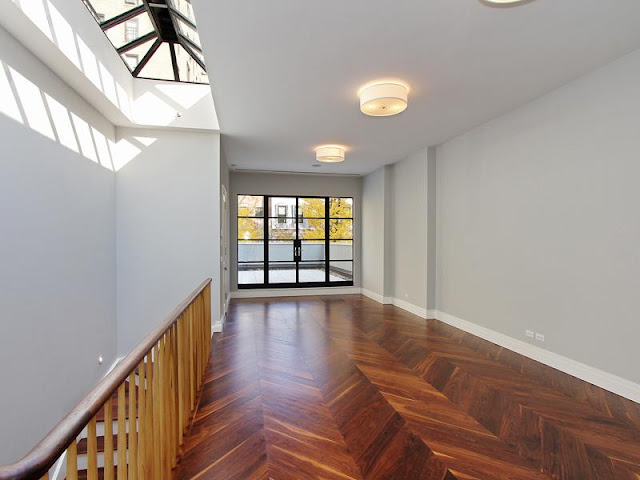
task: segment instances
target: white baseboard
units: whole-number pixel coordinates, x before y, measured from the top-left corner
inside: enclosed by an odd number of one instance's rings
[[[416,315],[422,318],[428,318],[427,309],[417,306],[403,300],[397,298],[393,298],[393,305],[394,305],[400,308]]]
[[[363,288],[361,288],[361,294],[366,296],[378,302],[378,303],[387,304],[393,304],[393,298],[389,297],[384,297],[384,296],[367,289]]]
[[[434,319],[436,318],[437,312],[436,310],[427,310],[427,319]]]
[[[324,288],[306,288],[284,289],[256,289],[240,290],[231,292],[231,298],[255,298],[278,297],[284,297],[326,295],[339,295],[360,294],[362,290],[358,287],[330,287]]]
[[[435,318],[443,322],[527,357],[619,395],[640,404],[640,385],[633,382],[590,366],[511,337],[440,311],[435,311]]]

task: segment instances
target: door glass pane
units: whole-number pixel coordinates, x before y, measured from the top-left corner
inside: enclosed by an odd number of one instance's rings
[[[293,240],[296,239],[296,223],[295,218],[289,218],[284,217],[280,218],[273,218],[269,219],[269,239],[280,239],[284,240],[289,239]]]
[[[301,263],[300,266],[299,275],[300,283],[319,282],[326,282],[325,273],[326,268],[325,263],[315,262],[309,263]]]
[[[320,241],[302,241],[302,261],[312,261],[325,260],[325,244],[324,239]]]
[[[269,262],[290,261],[294,261],[293,254],[294,241],[284,241],[274,240],[269,242]]]
[[[353,262],[345,261],[340,262],[330,262],[330,282],[353,281]]]
[[[264,260],[264,240],[251,240],[247,241],[243,240],[238,240],[238,262],[260,262]]]
[[[330,198],[330,218],[353,218],[353,198]]]
[[[264,196],[238,195],[238,217],[264,217]]]
[[[264,219],[246,218],[238,218],[238,240],[249,240],[262,239],[264,236]]]
[[[296,283],[296,264],[293,262],[289,263],[269,263],[269,281],[271,284],[288,283]]]
[[[353,239],[353,220],[347,219],[330,219],[330,239]]]
[[[304,218],[299,224],[299,238],[308,240],[313,239],[325,239],[325,219],[310,219]]]
[[[264,263],[260,262],[261,263],[242,264],[238,264],[238,285],[257,284],[264,284]]]
[[[325,205],[326,203],[324,198],[299,198],[299,215],[305,218],[325,218]]]
[[[353,241],[349,240],[340,240],[336,241],[330,241],[330,260],[353,260],[353,250],[352,245]]]
[[[289,217],[296,218],[296,197],[269,197],[269,216],[274,218],[281,217]]]

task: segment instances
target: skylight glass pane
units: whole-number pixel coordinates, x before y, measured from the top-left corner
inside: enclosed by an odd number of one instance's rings
[[[176,24],[178,28],[180,34],[187,38],[196,44],[196,45],[201,46],[200,38],[196,30],[192,29],[188,24],[183,21],[178,17],[174,17],[176,18]]]
[[[208,75],[189,54],[180,45],[176,45],[176,59],[178,64],[180,76],[180,81],[196,83],[209,83]]]
[[[140,62],[156,40],[155,38],[146,42],[141,45],[120,55],[131,72],[133,72],[139,63]]]
[[[98,18],[99,22],[107,21],[132,9],[142,4],[142,0],[82,0],[86,3],[90,4]]]
[[[115,48],[119,48],[149,33],[154,32],[154,28],[149,15],[145,12],[144,12],[126,21],[107,29],[105,32],[107,36]]]
[[[165,42],[160,45],[160,46],[156,52],[154,53],[149,61],[141,71],[139,75],[140,77],[147,78],[165,80],[174,80],[174,76],[170,53],[169,44]]]
[[[190,0],[169,0],[170,6],[179,12],[191,21],[195,23],[195,18],[193,13],[193,9]]]

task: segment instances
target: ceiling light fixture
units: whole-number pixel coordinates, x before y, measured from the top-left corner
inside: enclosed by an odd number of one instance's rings
[[[480,0],[482,1],[493,6],[500,6],[498,5],[507,6],[514,6],[517,4],[522,4],[530,1],[532,0]]]
[[[317,161],[321,162],[330,163],[337,163],[345,161],[345,148],[341,146],[335,145],[324,145],[316,148],[316,157]]]
[[[401,83],[391,81],[387,82],[380,82],[372,83],[362,87],[359,93],[360,99],[360,108],[363,113],[370,116],[390,116],[398,114],[404,111],[408,106],[408,98],[409,88],[405,85]]]

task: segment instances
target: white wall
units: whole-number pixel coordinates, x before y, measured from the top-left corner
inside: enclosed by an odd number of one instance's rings
[[[362,186],[360,177],[350,176],[324,175],[284,174],[233,172],[230,175],[231,201],[230,243],[231,253],[231,287],[233,291],[237,290],[237,220],[237,195],[242,194],[271,195],[298,195],[348,197],[354,197],[354,245],[353,249],[354,261],[354,286],[360,286],[361,276],[360,269],[361,263],[362,228],[361,224],[362,212]]]
[[[640,383],[640,361],[637,293],[640,282],[640,224],[638,220],[640,164],[640,144],[638,140],[638,113],[640,109],[640,50],[617,61],[523,107],[444,144],[437,149],[437,307],[442,311],[524,341],[525,328],[545,334],[544,348],[627,379]]]
[[[212,317],[214,321],[219,318],[219,263],[220,147],[218,134],[173,132],[161,130],[118,129],[119,136],[140,147],[149,144],[137,157],[118,172],[116,182],[117,232],[118,350],[123,353],[128,352],[155,327],[205,278],[212,277]]]
[[[0,27],[0,141],[2,145],[0,185],[0,383],[0,465],[17,460],[33,447],[80,399],[106,371],[116,356],[115,289],[116,272],[114,175],[110,168],[109,141],[113,140],[113,127]],[[97,357],[104,356],[104,364],[98,365]]]

